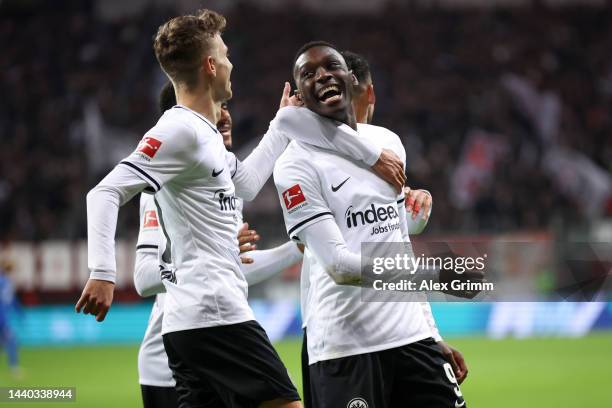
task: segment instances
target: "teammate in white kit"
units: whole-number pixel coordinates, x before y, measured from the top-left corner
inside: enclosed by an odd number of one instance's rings
[[[368,63],[365,59],[357,54],[343,50],[342,54],[350,71],[356,77],[358,84],[353,87],[352,105],[354,110],[357,123],[370,124],[373,116],[375,104],[375,95]],[[431,213],[432,199],[430,194],[425,190],[417,190],[405,187],[404,191],[408,213],[412,215],[408,226],[410,236],[420,234],[426,226]],[[306,319],[303,317],[303,338],[301,355],[303,388],[303,402],[306,408],[312,407],[312,399],[310,395],[310,384],[307,343]],[[304,317],[307,306],[306,302],[308,290],[309,277],[308,270],[310,262],[308,260],[302,264],[301,284],[302,296],[304,300],[302,304],[302,312]],[[441,340],[429,303],[424,300],[421,304],[433,334],[433,338],[441,344]],[[452,349],[444,344],[450,351],[454,349]],[[306,257],[313,257],[310,253]]]
[[[263,330],[255,320],[247,301],[247,283],[241,270],[236,239],[239,219],[236,213],[236,194],[246,199],[253,199],[271,173],[273,164],[288,143],[287,134],[299,134],[291,126],[306,124],[312,131],[302,141],[332,148],[372,166],[396,185],[404,183],[405,177],[393,155],[362,140],[350,128],[322,121],[316,114],[300,108],[280,110],[258,147],[242,164],[224,148],[222,138],[214,125],[219,119],[221,103],[232,97],[230,75],[232,67],[227,56],[227,49],[220,35],[226,20],[215,12],[204,10],[197,15],[176,17],[159,28],[154,45],[157,60],[174,85],[179,104],[165,113],[146,135],[133,153],[113,169],[88,195],[88,248],[90,277],[75,308],[95,316],[98,321],[103,321],[112,301],[115,276],[114,238],[119,207],[141,191],[154,193],[158,220],[167,242],[167,248],[163,252],[161,273],[166,293],[162,331],[165,347],[176,384],[180,407],[221,406],[242,407],[300,407],[299,397],[281,361]]]
[[[361,286],[361,243],[371,242],[383,251],[386,242],[409,242],[404,197],[374,176],[369,169],[354,161],[333,153],[293,141],[275,165],[274,176],[289,236],[307,246],[304,262],[309,262],[309,284],[306,315],[311,398],[314,407],[445,407],[465,405],[452,369],[432,337],[433,333],[420,302],[364,302],[361,297],[369,295]],[[362,124],[357,125],[351,102],[354,77],[348,71],[345,61],[335,47],[323,42],[308,43],[298,52],[294,66],[294,78],[305,106],[323,116],[349,125],[382,146],[390,146],[404,160],[405,151],[397,135],[384,128]]]
[[[178,406],[174,380],[168,364],[168,359],[163,344],[161,330],[165,292],[162,282],[159,267],[158,250],[164,248],[165,242],[157,217],[157,211],[152,195],[141,193],[140,206],[140,229],[138,238],[134,282],[138,293],[143,297],[156,295],[145,334],[139,350],[138,359],[138,370],[144,408],[174,408]],[[296,243],[290,241],[282,245],[268,250],[248,250],[248,258],[243,258],[242,270],[249,285],[258,283],[277,275],[286,268],[302,260],[302,252]],[[229,151],[232,146],[232,119],[226,104],[222,104],[221,119],[217,123],[217,128],[222,136],[224,144]],[[160,96],[160,109],[162,113],[176,105],[172,84],[168,83],[163,89]],[[255,235],[247,234],[248,230],[244,230],[245,243],[249,244]],[[242,209],[242,200],[237,197],[237,207]]]
[[[369,63],[362,55],[348,51],[340,52],[359,84],[353,87],[354,93],[352,104],[354,109],[357,123],[372,124],[376,100]],[[416,190],[405,187],[406,207],[408,214],[413,213],[409,223],[409,234],[412,235],[424,228],[431,212],[432,202],[432,196],[425,190]],[[447,360],[452,366],[459,385],[466,378],[468,371],[467,365],[461,352],[444,342],[437,329],[429,303],[425,301],[422,305],[434,332],[434,338],[443,350]],[[423,223],[414,225],[420,213]],[[469,297],[468,294],[454,294]]]

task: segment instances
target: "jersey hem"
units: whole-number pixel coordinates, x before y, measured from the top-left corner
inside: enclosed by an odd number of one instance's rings
[[[169,328],[164,329],[162,325],[161,335],[164,335],[169,333],[190,330],[215,327],[226,326],[242,323],[249,321],[256,320],[253,314],[249,316],[245,316],[234,320],[222,321],[210,321],[198,323],[191,323],[179,325],[175,327]]]
[[[309,365],[312,365],[318,362],[353,356],[362,354],[371,353],[382,351],[407,345],[432,337],[430,333],[422,334],[423,333],[398,341],[370,347],[366,347],[346,352],[330,353],[324,353],[318,357],[314,358],[309,354]]]
[[[163,387],[170,387],[174,388],[176,385],[174,381],[167,382],[165,381],[153,381],[145,379],[139,379],[139,384],[142,385],[148,386]]]

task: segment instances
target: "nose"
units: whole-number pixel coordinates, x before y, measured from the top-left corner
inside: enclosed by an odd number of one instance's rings
[[[323,67],[319,67],[318,69],[317,67],[315,79],[318,82],[324,83],[325,82],[331,78],[331,74]]]

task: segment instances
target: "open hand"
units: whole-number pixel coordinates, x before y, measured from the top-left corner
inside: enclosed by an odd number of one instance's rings
[[[279,106],[279,109],[288,106],[303,106],[303,102],[298,98],[297,94],[291,95],[291,87],[289,82],[285,82],[284,87]]]

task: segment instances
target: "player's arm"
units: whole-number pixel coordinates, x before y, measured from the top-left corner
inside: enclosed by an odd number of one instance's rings
[[[76,311],[94,315],[98,321],[103,321],[112,302],[116,270],[114,239],[119,207],[149,185],[123,166],[117,166],[95,187],[87,195],[88,251],[88,264],[90,272],[90,277],[76,306]]]
[[[287,138],[333,151],[361,162],[372,168],[373,171],[400,191],[406,180],[403,167],[400,158],[392,151],[388,149],[382,149],[366,137],[363,136],[346,124],[341,124],[317,114],[306,108],[293,106],[289,106],[280,109],[275,118],[270,124],[270,128],[274,128],[283,133]]]
[[[295,242],[290,241],[274,248],[263,250],[256,250],[245,253],[248,257],[252,259],[252,263],[241,264],[241,268],[249,285],[254,285],[271,278],[277,275],[285,269],[298,262],[302,259],[303,255]]]
[[[195,133],[192,129],[180,123],[166,123],[156,125],[143,139],[134,152],[119,164],[96,186],[87,194],[88,250],[88,262],[90,277],[75,308],[77,312],[95,315],[97,321],[103,321],[112,302],[116,270],[114,240],[119,208],[135,195],[145,189],[151,192],[157,192],[167,182],[195,163],[197,148]]]
[[[400,191],[405,181],[405,175],[399,159],[394,153],[386,149],[381,149],[344,123],[339,125],[328,119],[322,117],[307,109],[293,106],[285,106],[290,89],[287,82],[281,100],[281,107],[276,116],[271,122],[268,130],[254,151],[242,162],[236,160],[230,152],[226,158],[230,166],[235,166],[232,172],[237,195],[248,201],[253,200],[272,173],[275,162],[285,149],[290,140],[295,140],[331,150],[363,162],[374,170],[378,175],[392,184]]]
[[[289,141],[279,132],[273,129],[269,129],[264,136],[258,145],[244,161],[238,161],[232,152],[226,152],[226,161],[230,167],[232,177],[236,190],[236,195],[247,201],[253,200],[269,178],[272,173],[275,162],[285,149]]]
[[[361,260],[360,254],[352,252],[348,247],[334,218],[324,218],[315,222],[300,230],[297,234],[299,241],[305,244],[335,283],[341,285],[348,285],[361,286],[363,283],[362,279]]]
[[[274,171],[274,179],[279,196],[288,234],[292,240],[296,240],[306,245],[336,283],[357,285],[361,284],[361,264],[360,255],[352,252],[348,248],[345,241],[328,205],[321,193],[320,179],[315,169],[311,166],[306,158],[285,158],[276,164]]]
[[[141,194],[140,203],[140,227],[136,249],[136,256],[134,272],[134,285],[137,292],[140,296],[145,297],[152,296],[166,291],[162,281],[160,271],[158,255],[159,248],[163,243],[155,204],[153,196],[146,194]]]

